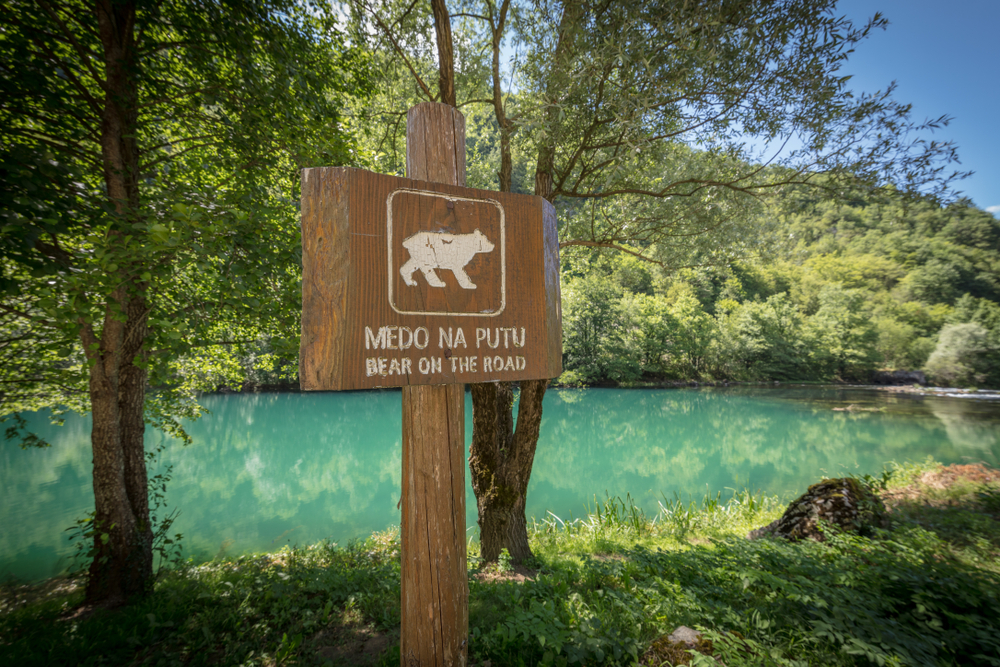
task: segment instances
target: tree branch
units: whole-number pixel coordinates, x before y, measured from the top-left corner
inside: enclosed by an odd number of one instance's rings
[[[375,21],[379,28],[389,40],[397,54],[402,58],[405,65],[428,100],[433,101],[436,99],[428,87],[417,73],[406,54],[397,41],[390,28],[381,19],[374,10],[369,8],[366,4],[361,4],[370,14]]]
[[[95,82],[103,88],[101,89],[106,89],[106,85],[104,81],[97,71],[93,67],[91,61],[91,55],[80,44],[72,33],[46,0],[37,0],[38,2],[62,31],[81,59],[85,68],[89,71]]]

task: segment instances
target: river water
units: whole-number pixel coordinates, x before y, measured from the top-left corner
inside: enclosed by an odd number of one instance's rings
[[[596,496],[628,494],[651,514],[661,498],[702,499],[707,493],[748,488],[791,498],[824,475],[879,473],[887,462],[919,461],[931,456],[944,463],[981,461],[1000,467],[1000,401],[898,394],[860,388],[793,386],[635,390],[604,389],[550,390],[545,397],[543,424],[528,496],[527,515],[542,518],[549,511],[565,519],[583,515]],[[398,391],[206,396],[201,400],[211,413],[187,427],[195,442],[188,447],[147,429],[147,446],[167,445],[151,476],[172,465],[166,503],[180,512],[173,529],[183,534],[184,554],[200,560],[328,539],[342,543],[398,523],[401,464],[401,399]],[[49,425],[44,415],[33,415],[30,424],[53,445],[45,450],[21,450],[11,442],[0,445],[0,579],[35,580],[66,571],[72,552],[66,529],[93,507],[88,417],[69,417],[63,427]],[[475,532],[475,500],[467,482],[468,527]],[[466,440],[471,439],[471,398],[466,394]],[[849,405],[882,411],[836,411]]]

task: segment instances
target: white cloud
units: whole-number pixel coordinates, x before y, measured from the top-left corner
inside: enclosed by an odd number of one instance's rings
[[[994,205],[996,206],[991,206],[986,208],[986,211],[991,213],[995,215],[1000,215],[1000,205]]]

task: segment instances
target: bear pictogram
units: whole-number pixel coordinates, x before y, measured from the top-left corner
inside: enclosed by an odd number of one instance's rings
[[[431,287],[445,287],[445,284],[435,272],[435,269],[450,270],[461,287],[465,289],[477,289],[475,285],[463,269],[477,253],[490,253],[495,247],[478,228],[474,232],[467,234],[457,234],[423,231],[415,233],[402,242],[403,247],[409,252],[410,258],[399,270],[407,286],[417,286],[412,274],[419,269]]]

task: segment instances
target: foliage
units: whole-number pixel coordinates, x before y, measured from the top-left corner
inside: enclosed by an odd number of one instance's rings
[[[283,351],[293,347],[298,320],[299,243],[295,212],[298,167],[351,161],[350,136],[340,124],[344,98],[367,88],[364,54],[346,44],[330,5],[279,0],[192,3],[137,0],[89,4],[69,0],[51,3],[14,2],[3,12],[0,46],[0,168],[3,172],[0,232],[0,403],[0,414],[58,406],[94,415],[95,558],[88,595],[122,599],[145,591],[151,574],[151,535],[142,436],[145,423],[179,433],[182,418],[199,414],[191,396],[198,376],[183,370],[215,344],[254,345],[264,338]]]
[[[711,642],[714,654],[733,667],[756,665],[996,665],[1000,647],[1000,538],[995,521],[979,512],[997,490],[993,484],[949,496],[946,515],[920,499],[894,513],[894,529],[866,538],[832,532],[825,543],[742,539],[750,527],[762,525],[781,514],[782,503],[741,490],[725,502],[718,493],[698,503],[664,499],[657,515],[648,518],[626,498],[597,499],[585,518],[568,521],[550,515],[531,529],[537,571],[523,581],[506,567],[470,572],[470,662],[499,665],[570,664],[634,665],[652,644],[682,625],[700,629]],[[319,652],[329,636],[364,623],[372,633],[385,635],[399,624],[399,533],[392,531],[341,548],[330,544],[180,567],[161,576],[154,594],[133,608],[54,623],[65,608],[58,599],[8,606],[0,617],[0,658],[13,664],[167,663],[241,665],[323,662]],[[927,461],[857,478],[874,490],[897,489],[938,465]],[[399,660],[390,646],[379,664]],[[469,560],[476,562],[474,543]]]
[[[374,105],[358,111],[365,120],[366,145],[384,171],[402,173],[405,108],[421,101],[444,99],[434,85],[439,69],[435,50],[455,53],[452,87],[467,118],[470,185],[538,194],[558,203],[561,245],[617,249],[672,266],[724,262],[761,255],[774,247],[773,218],[761,215],[761,199],[783,194],[796,184],[819,184],[828,196],[836,196],[846,184],[948,195],[950,183],[961,174],[946,171],[956,157],[952,144],[928,140],[929,133],[949,122],[946,116],[919,124],[910,118],[910,107],[893,99],[894,87],[872,93],[853,92],[840,72],[854,47],[888,24],[879,13],[859,25],[838,14],[834,2],[722,3],[716,1],[601,4],[575,0],[557,0],[449,3],[453,44],[439,45],[430,5],[392,0],[354,0],[351,4],[354,36],[375,51],[382,80]]]
[[[165,395],[188,388],[173,365],[179,356],[199,351],[205,344],[234,339],[253,345],[263,302],[288,305],[273,314],[276,337],[284,340],[295,325],[298,243],[294,223],[298,166],[349,161],[349,135],[337,127],[345,97],[365,90],[363,54],[348,48],[318,5],[313,13],[293,3],[229,5],[170,3],[138,7],[141,56],[135,74],[141,200],[125,236],[112,233],[118,223],[103,201],[100,146],[96,142],[100,109],[89,102],[102,83],[97,47],[75,34],[87,30],[87,13],[69,5],[54,7],[57,17],[51,46],[39,32],[51,18],[21,3],[4,19],[13,25],[4,42],[4,97],[19,103],[4,107],[2,250],[4,370],[11,377],[3,395],[5,412],[60,404],[84,411],[87,364],[78,348],[77,321],[100,323],[106,293],[123,278],[141,280],[143,292],[152,302],[146,346],[151,383]],[[47,76],[51,68],[65,68],[66,76]]]
[[[937,346],[928,359],[926,369],[935,379],[951,386],[973,386],[984,383],[989,376],[995,376],[998,351],[989,341],[989,331],[979,323],[970,322],[961,324],[946,325],[940,332]]]
[[[575,301],[582,287],[608,301],[585,308],[617,313],[615,321],[595,330],[617,344],[617,364],[648,380],[867,380],[874,369],[926,369],[932,381],[961,385],[1000,386],[1000,293],[991,286],[1000,283],[1000,224],[995,217],[961,202],[945,207],[922,201],[906,206],[895,197],[857,197],[849,203],[834,203],[797,193],[771,210],[789,244],[774,262],[748,262],[670,272],[648,263],[648,279],[635,279],[636,270],[613,259],[578,249],[563,255],[564,300],[564,330],[574,332],[579,316]],[[613,379],[595,368],[590,351],[603,349],[597,338],[586,351],[574,344],[565,345],[564,367],[578,383],[600,383]],[[930,282],[942,288],[932,292],[915,286],[943,267],[949,268]]]
[[[76,631],[62,632],[69,623],[53,623],[66,608],[52,603],[7,612],[2,618],[0,651],[5,663],[82,665],[127,663],[133,660],[155,664],[200,664],[251,665],[273,664],[281,657],[291,659],[312,645],[302,639],[327,625],[347,610],[355,610],[384,628],[399,624],[399,585],[398,534],[383,534],[341,549],[334,544],[321,544],[305,549],[286,549],[276,554],[244,557],[175,569],[161,576],[154,594],[127,609],[71,623]]]
[[[586,384],[607,379],[619,381],[633,379],[636,375],[635,369],[628,362],[623,334],[629,329],[620,301],[622,292],[616,285],[593,276],[579,279],[563,291],[562,307],[566,323],[563,332],[563,356],[581,360],[573,369]]]

